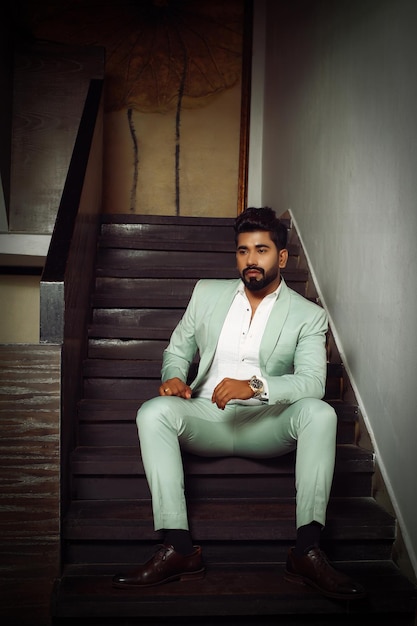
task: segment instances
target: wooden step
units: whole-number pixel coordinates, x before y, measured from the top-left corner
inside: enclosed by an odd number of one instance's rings
[[[81,422],[102,422],[111,421],[115,422],[122,421],[134,421],[138,407],[138,399],[122,399],[124,398],[110,400],[97,398],[84,398],[79,402],[78,409],[78,415]],[[344,421],[355,424],[358,418],[359,410],[358,405],[345,402],[332,402],[328,402],[333,406],[337,413],[339,422]]]
[[[194,541],[204,547],[205,556],[211,563],[226,564],[264,563],[285,560],[288,549],[295,542],[295,498],[259,498],[251,499],[208,498],[204,500],[188,499],[189,520]],[[154,532],[150,498],[141,500],[93,501],[74,501],[63,525],[66,559],[66,563],[118,561],[135,562],[145,561],[156,544],[161,541],[161,535]],[[392,542],[395,535],[395,520],[375,503],[372,497],[356,498],[330,498],[326,527],[322,534],[322,545],[330,559],[348,559],[360,561],[366,559],[384,560],[391,557]]]
[[[162,224],[158,225],[146,223],[139,224],[119,223],[102,224],[99,244],[101,249],[109,248],[136,249],[151,249],[202,251],[222,252],[234,250],[235,247],[233,225],[207,225],[203,227],[195,224],[183,225],[179,228],[173,228],[171,224]]]
[[[198,251],[233,251],[235,247],[233,224],[235,220],[228,218],[173,218],[158,216],[158,222],[154,221],[150,217],[138,216],[138,221],[129,221],[130,215],[126,221],[116,215],[112,216],[107,215],[102,221],[100,240],[100,248],[110,247],[114,248],[135,249],[191,250]],[[298,253],[300,246],[289,243],[290,254]],[[289,220],[283,220],[288,229],[290,225]]]
[[[85,398],[79,403],[78,412],[78,445],[83,446],[130,446],[137,436],[136,423],[136,414],[144,399],[134,399],[130,400],[118,399],[114,400],[90,399]],[[338,417],[338,424],[337,439],[339,444],[354,444],[356,440],[356,433],[358,418],[358,407],[347,403],[331,402],[335,409]]]
[[[184,272],[184,277],[171,278],[167,276],[159,278],[130,278],[108,277],[97,277],[95,291],[92,297],[92,306],[102,308],[155,308],[186,308],[197,280],[200,276],[190,278],[188,273]],[[290,274],[286,280],[288,286],[302,295],[306,296],[306,284],[301,274]],[[232,275],[228,276],[218,270],[213,270],[208,278],[232,278]]]
[[[130,339],[98,338],[89,340],[88,349],[88,359],[84,363],[84,375],[87,377],[96,377],[95,372],[99,372],[101,368],[105,376],[108,376],[109,371],[113,371],[115,376],[121,375],[123,378],[123,371],[127,372],[133,371],[130,364],[135,364],[139,368],[141,363],[151,361],[155,363],[159,373],[156,375],[160,376],[162,355],[169,342],[169,338],[153,339]]]
[[[72,454],[72,464],[74,474],[91,474],[134,475],[143,474],[143,469],[139,455],[139,445],[135,442],[133,446],[111,447],[77,447]],[[222,475],[235,474],[273,474],[277,475],[291,473],[294,467],[295,453],[289,453],[280,457],[269,459],[255,459],[236,457],[202,457],[184,453],[184,466],[187,474],[218,474]],[[354,445],[339,445],[337,448],[335,472],[346,473],[374,472],[374,453]]]
[[[142,401],[147,400],[157,395],[160,383],[160,370],[156,369],[154,361],[149,361],[150,368],[140,377],[136,377],[136,372],[143,371],[146,363],[134,363],[126,365],[125,369],[131,369],[133,377],[128,378],[124,376],[116,377],[114,375],[117,370],[109,372],[109,376],[105,377],[90,377],[84,379],[84,397],[90,399],[99,398],[111,400],[119,398],[122,399],[137,399],[139,408],[139,398]],[[326,390],[326,398],[333,401],[339,398],[341,391],[339,381],[331,379],[327,381]]]
[[[138,409],[138,405],[130,414],[130,418],[126,420],[126,415],[118,414],[114,420],[97,421],[85,420],[80,419],[78,430],[78,442],[80,446],[129,446],[137,439],[136,414]],[[355,422],[345,420],[341,420],[338,425],[337,436],[338,443],[342,444],[355,443]]]
[[[233,270],[232,277],[237,277],[236,264],[236,254],[234,244],[229,246],[225,249],[216,251],[210,250],[206,251],[198,242],[194,242],[195,249],[180,249],[160,246],[155,242],[143,242],[137,241],[134,247],[131,241],[129,247],[110,246],[108,241],[106,247],[101,246],[98,251],[96,268],[98,275],[135,276],[160,275],[159,272],[169,269],[174,272],[178,272],[180,276],[184,275],[184,270],[193,272],[198,271],[198,276],[205,277],[207,270],[217,269],[223,272]],[[302,275],[306,275],[306,270],[298,269],[299,253],[298,246],[290,246],[288,259],[285,271],[299,271]]]
[[[188,495],[196,498],[219,497],[274,497],[278,494],[282,497],[294,497],[294,479],[295,454],[291,453],[281,457],[272,459],[245,459],[237,457],[206,458],[187,454],[183,454]],[[132,499],[149,498],[149,491],[140,456],[139,443],[136,435],[131,446],[113,447],[77,447],[72,456],[73,486],[74,496],[78,499]],[[339,444],[337,448],[335,473],[332,488],[332,496],[364,497],[371,496],[372,478],[374,467],[373,454],[354,445]]]
[[[278,493],[283,497],[293,497],[295,489],[293,473],[288,472],[266,478],[261,474],[248,475],[245,479],[244,489],[239,475],[233,474],[223,477],[216,474],[191,475],[187,477],[187,493],[193,496],[216,497],[223,496],[233,498],[238,494],[243,495],[267,496]],[[102,472],[96,475],[87,472],[85,474],[81,472],[74,474],[72,481],[74,496],[80,499],[141,499],[149,497],[149,489],[144,474],[131,472],[127,474]],[[372,472],[357,472],[353,477],[347,473],[337,473],[334,477],[331,494],[337,497],[365,497],[372,493]]]
[[[215,253],[209,252],[198,252],[200,253],[182,251],[150,250],[105,249],[107,250],[99,250],[97,261],[96,276],[134,277],[173,277],[219,278],[223,277],[236,278],[236,258],[234,252]]]
[[[135,359],[87,359],[84,364],[84,377],[83,386],[85,398],[119,399],[137,399],[139,408],[141,402],[157,395],[160,383],[161,369],[161,362],[152,358],[156,356],[155,351],[161,354],[166,344],[147,342],[145,345],[148,351],[149,360]],[[344,369],[342,364],[328,364],[329,374],[326,381],[325,399],[334,402],[343,400],[343,379]],[[122,342],[113,348],[118,348],[122,352],[134,352],[136,345],[132,342]],[[189,376],[189,382],[195,378],[197,364],[193,363],[190,369]]]
[[[415,603],[415,593],[412,586],[393,563],[388,561],[364,561],[360,563],[335,562],[336,567],[353,577],[366,588],[368,595],[365,600],[353,602],[334,601],[321,596],[309,587],[292,584],[284,581],[284,562],[279,562],[235,567],[208,563],[205,579],[192,582],[176,582],[140,590],[120,590],[112,587],[111,580],[116,571],[126,571],[126,564],[78,565],[67,567],[61,580],[56,587],[52,611],[55,624],[60,624],[59,618],[74,620],[80,626],[105,623],[109,626],[137,624],[144,626],[171,626],[175,623],[190,625],[201,624],[205,626],[224,625],[230,626],[259,625],[332,625],[367,626],[374,624],[388,626],[413,626]]]
[[[146,342],[145,346],[148,352],[148,360],[136,359],[88,359],[84,365],[84,387],[85,397],[122,398],[138,398],[138,407],[144,400],[157,395],[160,383],[161,369],[161,362],[153,359],[158,351],[162,352],[166,344],[155,344],[151,342]],[[339,364],[328,364],[329,374],[326,381],[325,400],[331,402],[342,401],[344,388],[343,381],[343,366]],[[190,368],[188,379],[189,384],[194,379],[197,372],[197,363],[193,363]],[[129,349],[133,352],[136,346],[121,344],[120,349],[127,353]],[[143,384],[146,379],[146,396],[139,395],[144,386]]]
[[[243,541],[295,541],[295,498],[255,498],[208,498],[201,500],[188,499],[188,511],[194,539],[199,542],[218,541],[238,542]],[[151,504],[148,500],[106,500],[74,501],[65,520],[65,538],[71,540],[122,541],[139,541],[154,539]],[[395,535],[395,519],[378,506],[372,497],[365,498],[334,498],[330,500],[328,509],[326,533],[334,541],[347,541],[368,539],[372,541],[392,541]]]
[[[94,358],[85,359],[83,365],[83,374],[85,378],[119,378],[144,377],[148,378],[155,377],[160,379],[161,369],[161,359],[163,351],[167,347],[167,342],[136,340],[129,341],[105,340],[92,340],[91,345],[91,350],[94,354]],[[327,363],[327,378],[339,380],[344,374],[343,365],[338,363]]]
[[[129,446],[137,439],[136,414],[145,399],[139,398],[130,400],[116,399],[106,401],[101,399],[85,399],[80,402],[78,410],[78,445],[83,446]],[[341,402],[330,402],[335,408],[338,418],[337,440],[338,444],[354,444],[356,440],[356,432],[358,417],[358,407]]]
[[[180,277],[213,278],[237,278],[236,257],[234,252],[217,253],[215,257],[212,252],[189,252],[179,251],[171,252],[164,250],[129,250],[113,249],[99,250],[97,261],[96,276],[129,277],[163,277],[170,276],[174,278]],[[298,259],[290,256],[286,268],[282,273],[288,281],[306,281],[308,276],[307,271],[297,268]]]
[[[141,308],[127,309],[113,308],[95,308],[93,312],[92,322],[89,328],[89,337],[100,339],[112,338],[119,339],[161,339],[168,341],[175,327],[181,319],[184,309],[154,308],[147,309]]]

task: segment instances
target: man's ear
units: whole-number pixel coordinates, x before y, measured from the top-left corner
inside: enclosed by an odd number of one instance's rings
[[[283,249],[279,251],[279,267],[280,269],[285,268],[288,260],[288,251],[287,249]]]

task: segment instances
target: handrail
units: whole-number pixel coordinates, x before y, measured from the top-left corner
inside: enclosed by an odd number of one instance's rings
[[[83,218],[80,212],[82,208],[81,203],[86,177],[94,136],[97,131],[96,124],[101,104],[102,80],[91,80],[67,175],[43,272],[40,285],[40,341],[47,343],[63,343],[65,334],[65,308],[70,289],[65,289],[66,278],[70,269],[68,264],[71,254],[71,249],[78,245],[74,238],[77,222],[85,220],[86,215],[92,216],[95,212],[97,216],[101,211],[101,200],[96,207],[87,206]],[[97,164],[101,171],[101,161]],[[100,193],[101,191],[101,173],[100,175]]]
[[[40,342],[61,345],[61,421],[60,425],[61,481],[60,497],[61,517],[65,514],[71,499],[70,457],[76,443],[77,425],[76,419],[77,405],[82,389],[82,364],[87,351],[88,339],[88,323],[90,312],[90,295],[94,278],[97,244],[102,208],[101,193],[102,189],[103,127],[102,80],[92,80],[90,86],[76,140],[40,285]]]

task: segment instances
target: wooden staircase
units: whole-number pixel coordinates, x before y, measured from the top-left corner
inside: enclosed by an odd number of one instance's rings
[[[150,497],[141,462],[135,422],[136,413],[141,403],[157,394],[163,350],[190,297],[197,278],[236,277],[232,219],[153,217],[103,216],[92,305],[88,355],[83,368],[84,390],[77,414],[77,446],[72,455],[72,503],[63,523],[63,573],[55,588],[52,611],[54,624],[170,624],[179,619],[183,624],[394,624],[414,625],[416,589],[400,572],[390,557],[396,533],[396,520],[379,506],[372,497],[373,451],[358,445],[358,409],[330,332],[327,399],[336,409],[339,418],[337,460],[324,543],[328,556],[370,590],[367,600],[354,603],[330,601],[306,587],[289,584],[282,579],[286,555],[295,538],[294,455],[264,461],[235,458],[206,459],[185,455],[190,520],[194,542],[201,544],[207,567],[206,579],[190,583],[174,583],[137,591],[112,589],[111,576],[149,558],[160,538],[153,532]],[[295,233],[290,233],[290,259],[284,275],[289,286],[307,297],[315,297],[308,270],[300,267],[301,250]]]

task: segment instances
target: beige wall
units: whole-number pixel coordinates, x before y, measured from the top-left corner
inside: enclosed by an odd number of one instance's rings
[[[0,313],[0,344],[15,343],[25,343],[34,344],[39,343],[39,290],[40,276],[0,275],[0,300],[1,304]]]

